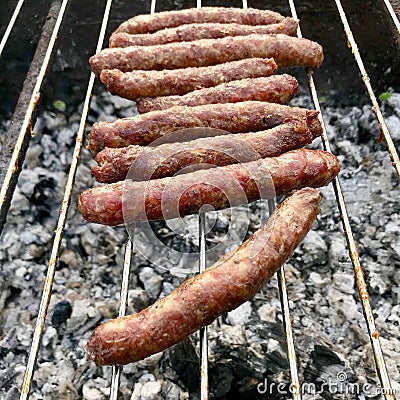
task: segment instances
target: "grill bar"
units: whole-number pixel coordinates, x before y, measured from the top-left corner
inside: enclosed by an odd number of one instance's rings
[[[208,400],[209,396],[208,371],[208,348],[207,327],[205,327],[200,329],[199,335],[200,341],[200,400]],[[205,231],[206,213],[202,211],[199,214],[199,272],[201,273],[205,271],[206,267],[206,244]]]
[[[19,0],[19,1],[10,20],[2,39],[0,43],[0,58],[5,46],[8,39],[20,12],[21,9],[24,2],[24,0]]]
[[[341,186],[337,176],[332,182],[339,210],[352,264],[353,266],[357,287],[360,297],[370,339],[374,354],[377,372],[378,377],[381,383],[384,392],[385,399],[390,400],[396,399],[390,381],[379,338],[379,332],[376,327],[372,308],[370,304],[368,290],[360,260],[357,245],[354,238]],[[307,75],[313,100],[316,110],[320,111],[319,103],[311,70]],[[322,135],[324,150],[331,151],[326,133],[325,126],[321,118],[324,131]]]
[[[89,110],[91,95],[95,80],[95,75],[91,73],[88,85],[82,113],[79,127],[76,138],[76,142],[64,194],[54,239],[46,277],[43,289],[37,320],[35,327],[31,346],[27,365],[22,384],[20,400],[28,399],[29,393],[31,387],[34,368],[38,354],[46,316],[50,301],[52,288],[61,241],[65,225],[78,163],[82,147],[86,121]],[[102,47],[104,39],[111,6],[112,0],[107,0],[106,7],[96,49],[98,53]]]
[[[383,390],[383,394],[386,400],[395,400],[396,398],[392,388],[381,346],[379,338],[379,332],[376,327],[372,308],[370,304],[368,290],[360,260],[357,245],[352,230],[341,186],[337,176],[332,182],[339,210],[352,264],[354,271],[357,288],[359,293],[370,339],[374,355],[377,373],[379,379]],[[321,109],[315,84],[311,70],[307,70],[307,77],[310,93],[316,110],[320,112],[319,117],[323,128],[323,132],[321,136],[324,149],[332,153],[326,131],[325,125],[321,115]],[[297,18],[297,14],[293,0],[289,0],[292,17]],[[300,26],[298,29],[298,36],[302,37]]]
[[[208,366],[208,342],[207,327],[202,327],[199,332],[200,352],[200,400],[209,400],[209,389]],[[206,216],[206,212],[201,211],[198,218],[199,220],[199,273],[205,272],[206,268],[206,236],[205,232]],[[196,7],[201,9],[201,0],[197,0]]]
[[[285,270],[283,265],[277,272],[279,296],[280,298],[284,329],[286,337],[287,352],[290,370],[292,394],[293,400],[301,400],[301,393],[297,367],[297,360],[294,343],[292,327],[292,319],[290,314],[288,294],[287,291]],[[275,199],[269,199],[268,204],[269,214],[271,215],[276,208]]]
[[[49,11],[48,16],[48,21],[45,25],[27,76],[14,113],[11,126],[7,133],[9,140],[15,140],[15,145],[11,155],[1,188],[0,193],[0,232],[2,231],[21,168],[23,163],[30,138],[33,133],[32,129],[33,117],[37,104],[40,98],[40,91],[54,47],[58,33],[65,11],[68,0],[64,0],[60,7],[60,2],[54,2]],[[32,83],[37,80],[32,88]],[[19,127],[19,124],[22,119],[22,123]],[[55,19],[54,25],[53,18]]]
[[[121,287],[120,299],[119,312],[118,316],[122,317],[126,315],[128,304],[128,293],[129,283],[130,269],[132,258],[132,248],[133,248],[131,240],[128,240],[125,247],[125,253],[123,269],[123,273]],[[117,400],[120,381],[120,375],[122,371],[122,366],[112,366],[112,375],[110,396],[110,400]]]
[[[400,22],[389,0],[384,0],[384,2],[392,19],[399,34],[400,34]]]
[[[121,286],[120,298],[119,317],[125,316],[128,305],[128,296],[129,282],[130,268],[132,260],[133,244],[132,242],[133,234],[128,241],[125,247],[124,263],[123,272],[123,276]],[[112,374],[110,390],[110,400],[117,400],[119,391],[121,373],[123,369],[123,366],[112,366]],[[154,14],[157,0],[151,0],[150,9],[150,14]]]
[[[362,76],[362,79],[365,85],[372,103],[372,110],[375,114],[378,120],[381,134],[385,139],[392,163],[393,167],[395,168],[398,175],[400,176],[400,162],[398,154],[383,116],[376,97],[372,88],[368,74],[364,66],[357,44],[355,40],[340,0],[335,0],[336,5],[340,15],[348,41],[351,47],[353,54]]]

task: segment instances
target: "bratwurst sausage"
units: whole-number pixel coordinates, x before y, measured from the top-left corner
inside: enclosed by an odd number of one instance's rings
[[[195,106],[207,104],[215,104],[232,103],[246,101],[263,101],[272,103],[285,104],[289,103],[299,91],[299,85],[295,77],[285,74],[266,77],[246,79],[230,82],[216,86],[216,87],[200,89],[182,96],[168,96],[152,98],[140,98],[136,101],[138,113],[144,113],[156,110],[163,110],[175,106]]]
[[[135,100],[139,97],[152,97],[174,95],[182,95],[191,91],[203,88],[212,87],[227,82],[249,78],[266,77],[271,75],[278,67],[273,59],[253,58],[241,60],[229,62],[213,66],[185,68],[172,70],[152,71],[135,70],[130,72],[122,72],[117,69],[109,70],[103,70],[100,75],[100,79],[110,93],[116,95],[129,99]]]
[[[199,167],[208,168],[212,165],[221,166],[242,162],[249,162],[261,158],[272,157],[304,146],[312,142],[313,136],[303,120],[294,120],[288,123],[277,126],[267,131],[202,138],[182,143],[178,146],[174,143],[167,143],[152,147],[133,145],[121,148],[106,148],[96,155],[96,161],[99,165],[92,168],[92,173],[98,182],[107,183],[116,182],[125,179],[131,167],[130,179],[140,180],[155,179],[174,175],[183,169],[194,164]]]
[[[278,13],[268,10],[262,10],[250,8],[246,9],[236,8],[212,7],[203,7],[201,8],[193,8],[181,10],[167,11],[148,15],[142,15],[136,16],[122,23],[115,32],[127,32],[131,34],[139,34],[155,32],[162,29],[174,27],[186,24],[199,23],[235,23],[249,25],[263,25],[281,22],[285,18]]]
[[[323,61],[323,51],[321,46],[317,43],[307,39],[294,37],[282,34],[259,35],[254,34],[245,36],[229,37],[218,39],[205,39],[189,42],[173,43],[151,46],[132,46],[124,48],[108,48],[93,56],[89,60],[93,71],[98,77],[103,69],[118,69],[125,72],[138,69],[143,70],[157,70],[207,66],[232,61],[255,57],[260,58],[273,58],[279,67],[286,67],[301,66],[314,68],[320,66]]]
[[[203,39],[213,39],[231,36],[243,36],[251,34],[272,34],[281,33],[291,36],[295,36],[298,25],[298,21],[292,18],[286,17],[281,22],[274,24],[255,26],[231,23],[229,24],[211,23],[195,24],[189,24],[171,28],[163,29],[155,33],[145,34],[131,34],[124,32],[118,32],[111,35],[108,46],[112,48],[134,46],[149,46],[176,42],[191,41]]]
[[[292,190],[308,186],[313,187],[319,187],[328,184],[338,173],[340,168],[337,158],[330,153],[320,150],[297,149],[276,157],[267,158],[247,163],[237,164],[197,171],[172,177],[143,181],[134,181],[128,180],[97,187],[87,190],[81,194],[78,206],[82,215],[87,221],[109,225],[115,225],[139,221],[169,219],[196,213],[205,205],[210,205],[217,210],[238,205],[242,205],[263,198],[269,198],[287,193]]]
[[[88,137],[88,148],[94,156],[105,147],[124,147],[131,144],[148,145],[157,139],[179,130],[205,127],[222,130],[232,133],[242,133],[260,131],[274,127],[294,118],[305,120],[310,130],[315,137],[322,133],[322,128],[317,111],[265,102],[248,101],[244,102],[219,104],[209,104],[195,107],[181,106],[172,107],[166,110],[156,111],[128,118],[119,119],[113,122],[95,122]]]
[[[85,348],[88,358],[102,365],[122,365],[143,359],[168,348],[202,327],[210,324],[219,316],[236,308],[256,294],[291,255],[310,229],[319,211],[320,195],[316,189],[304,188],[287,197],[276,209],[264,226],[232,253],[224,256],[213,266],[200,274],[183,282],[179,287],[170,294],[139,313],[111,320],[96,328]]]

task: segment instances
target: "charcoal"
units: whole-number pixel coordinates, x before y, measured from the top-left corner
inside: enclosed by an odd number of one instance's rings
[[[67,321],[67,319],[71,316],[72,310],[72,308],[71,303],[66,300],[63,300],[55,305],[53,313],[51,320],[52,321],[52,325],[56,327]]]
[[[86,359],[83,348],[95,326],[117,315],[125,245],[132,231],[123,226],[114,228],[85,223],[77,209],[77,198],[83,190],[96,185],[90,171],[95,162],[91,154],[83,147],[80,160],[53,285],[53,289],[32,388],[32,398],[89,399],[107,399],[110,392],[111,368],[97,366]],[[39,117],[0,243],[0,398],[17,399],[28,355],[70,162],[80,114],[68,108],[65,113],[45,111]],[[311,231],[285,267],[295,344],[301,381],[320,388],[323,382],[330,379],[337,383],[342,373],[346,375],[345,383],[369,384],[378,388],[373,356],[334,193],[331,186],[322,189],[321,213]],[[398,179],[383,144],[378,143],[379,127],[369,104],[341,108],[325,106],[323,114],[332,149],[339,157],[342,169],[339,177],[356,239],[389,371],[394,387],[400,390],[399,356],[400,340],[400,269]],[[260,293],[237,309],[220,318],[209,327],[210,388],[214,399],[261,399],[267,397],[256,389],[267,380],[272,389],[268,399],[288,399],[290,395],[279,393],[273,383],[289,389],[290,380],[283,320],[275,275]],[[134,236],[135,251],[132,259],[127,313],[139,311],[170,292],[198,269],[198,218],[194,216],[185,220],[155,223],[151,227],[153,237],[138,226]],[[199,398],[199,368],[198,335],[194,334],[188,339],[164,352],[124,367],[121,374],[120,399],[182,400]],[[211,213],[207,223],[207,262],[210,266],[219,256],[231,250],[258,228],[266,214],[266,202],[257,202],[246,208]],[[134,103],[104,93],[94,95],[89,122],[131,116],[136,112]],[[394,93],[382,105],[396,146],[399,140],[400,94]],[[319,396],[310,392],[304,393],[304,400],[343,398],[343,393],[324,393]],[[295,105],[312,107],[309,97],[298,96]],[[313,148],[321,147],[320,141],[314,141]]]

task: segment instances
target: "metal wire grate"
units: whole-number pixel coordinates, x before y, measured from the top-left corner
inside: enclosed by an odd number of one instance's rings
[[[45,282],[43,289],[39,311],[34,333],[26,370],[21,388],[21,400],[28,399],[30,389],[32,382],[33,372],[39,350],[40,339],[42,338],[44,324],[51,296],[53,282],[56,269],[62,236],[63,234],[72,193],[78,162],[82,147],[86,121],[90,105],[90,99],[95,80],[95,75],[91,73],[88,85],[79,127],[76,137],[76,142],[66,185],[65,190],[54,239]],[[101,50],[103,43],[112,2],[112,0],[107,0],[103,19],[96,49],[97,53]]]
[[[41,299],[39,311],[21,390],[21,399],[28,399],[36,361],[39,352],[40,342],[51,296],[52,287],[61,243],[74,184],[76,171],[82,147],[85,126],[90,107],[90,99],[95,80],[93,72],[89,79],[74,150],[56,230]],[[333,185],[352,264],[376,364],[377,375],[380,381],[385,399],[392,400],[396,398],[392,389],[379,338],[379,333],[376,327],[362,268],[343,194],[338,178],[335,178]],[[20,165],[24,156],[23,147],[33,119],[33,113],[40,95],[41,86],[44,78],[68,1],[64,0],[60,6],[44,58],[40,64],[40,71],[35,83],[10,163],[0,193],[0,205],[6,214],[14,189],[12,182],[16,175],[17,171],[15,166]],[[369,95],[390,155],[393,166],[400,176],[399,158],[391,136],[381,112],[368,75],[366,71],[340,0],[335,1],[345,32]],[[285,332],[293,393],[293,399],[302,399],[296,361],[295,351],[284,268],[277,273]],[[126,313],[130,267],[134,250],[132,242],[127,242],[125,249],[125,256],[120,300],[119,317]],[[208,385],[207,328],[200,331],[201,375],[201,400],[209,399]],[[320,118],[323,128],[322,141],[325,150],[331,151],[322,116],[317,92],[312,75],[312,71],[306,71],[311,96],[316,110],[320,111]],[[202,212],[199,216],[200,271],[204,270],[206,264],[205,253],[205,227],[206,215]],[[96,52],[100,51],[103,45],[111,8],[112,0],[107,0],[97,44]],[[0,44],[0,57],[23,4],[23,0],[19,0],[16,8]],[[114,400],[118,398],[118,394],[121,368],[113,367],[110,398]],[[383,0],[399,33],[400,25],[389,0]],[[297,18],[296,8],[293,0],[288,1],[293,18]],[[155,12],[157,0],[151,0],[151,13]],[[275,206],[274,201],[269,201],[268,205],[271,212]],[[247,9],[247,1],[243,0],[242,6]],[[201,0],[197,0],[197,7],[201,7]],[[303,36],[299,27],[298,36]]]

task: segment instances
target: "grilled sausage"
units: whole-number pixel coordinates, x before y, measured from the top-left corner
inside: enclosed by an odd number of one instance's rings
[[[102,122],[94,123],[88,138],[88,149],[95,155],[105,147],[123,147],[131,144],[146,145],[150,144],[157,139],[178,130],[204,127],[218,129],[233,133],[242,133],[259,131],[271,128],[294,118],[304,119],[314,136],[320,134],[322,130],[317,111],[265,102],[248,101],[238,103],[212,104],[193,107],[179,106],[160,111],[155,111],[133,117],[120,119],[113,122]]]
[[[254,201],[260,198],[268,198],[284,194],[292,190],[308,186],[313,187],[319,187],[327,184],[336,176],[340,168],[336,157],[331,154],[321,150],[298,149],[275,157],[267,158],[247,163],[237,164],[197,171],[172,177],[143,181],[134,181],[128,180],[89,189],[82,193],[79,200],[79,209],[84,218],[89,221],[109,225],[115,225],[139,221],[169,219],[187,215],[197,213],[203,205],[210,204],[217,210]],[[128,194],[123,202],[124,193]]]
[[[174,95],[182,95],[191,91],[198,89],[215,86],[219,84],[241,79],[271,76],[278,67],[273,59],[252,58],[242,60],[229,62],[213,66],[186,68],[173,70],[151,71],[136,70],[124,73],[116,69],[112,70],[103,70],[100,75],[100,79],[110,93],[129,99],[135,100],[139,97],[150,97]]]
[[[141,98],[137,99],[137,109],[139,113],[144,113],[156,110],[163,110],[175,106],[195,106],[207,104],[228,103],[232,103],[246,101],[263,101],[272,103],[285,104],[289,103],[299,91],[299,85],[295,77],[285,74],[266,77],[246,79],[234,81],[219,85],[215,87],[200,89],[182,96],[168,96],[152,98]]]
[[[136,16],[122,23],[115,32],[127,32],[133,34],[151,33],[162,29],[180,26],[180,25],[196,23],[234,23],[250,25],[263,25],[281,22],[285,18],[278,13],[268,10],[262,10],[250,8],[246,9],[217,7],[203,7],[199,9],[195,8],[181,10],[161,12],[150,15],[142,15]]]
[[[95,329],[85,348],[88,358],[102,365],[121,365],[140,360],[170,347],[202,327],[210,324],[219,316],[234,309],[256,294],[291,255],[310,229],[319,211],[320,195],[316,189],[304,188],[287,197],[276,209],[264,226],[233,252],[222,257],[216,264],[200,274],[183,282],[179,287],[170,294],[139,313],[111,320],[101,325]]]
[[[313,136],[303,120],[294,120],[289,123],[277,126],[267,131],[202,138],[179,144],[178,148],[175,143],[168,143],[152,147],[146,147],[134,145],[121,148],[106,148],[96,155],[98,166],[92,167],[92,173],[98,182],[110,183],[125,179],[131,166],[133,172],[128,177],[137,180],[155,179],[174,175],[183,169],[194,164],[205,168],[211,165],[220,166],[242,162],[249,162],[261,158],[277,156],[288,151],[300,148],[312,142]]]
[[[275,24],[256,26],[244,25],[232,23],[228,24],[213,23],[193,24],[183,25],[178,27],[163,29],[155,33],[145,34],[131,34],[124,32],[120,32],[112,34],[109,41],[109,46],[112,48],[134,46],[149,46],[177,42],[190,41],[204,39],[214,39],[229,36],[243,36],[251,34],[273,34],[280,33],[295,37],[298,25],[298,21],[292,18],[288,17]]]
[[[218,39],[205,39],[188,42],[174,43],[152,46],[132,46],[124,48],[108,48],[93,56],[89,60],[92,70],[97,76],[105,69],[118,69],[125,72],[138,69],[143,70],[156,70],[215,65],[221,63],[249,58],[273,58],[279,67],[301,66],[314,68],[320,66],[323,60],[323,51],[321,46],[317,43],[307,39],[294,37],[282,34],[259,35],[254,34],[245,36],[229,37]]]

